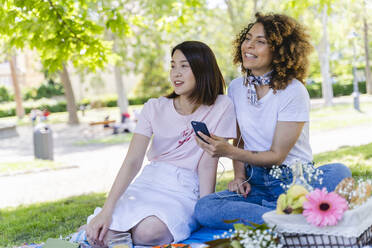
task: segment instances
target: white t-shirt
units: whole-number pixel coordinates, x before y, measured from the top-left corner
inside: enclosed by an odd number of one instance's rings
[[[305,162],[311,162],[313,158],[309,140],[309,123],[310,101],[309,95],[306,89],[302,83],[295,79],[283,90],[277,90],[274,95],[272,88],[262,99],[258,100],[258,105],[251,105],[248,100],[247,93],[247,88],[244,84],[244,78],[240,77],[231,82],[228,89],[228,94],[234,103],[235,111],[241,134],[245,145],[244,148],[251,151],[266,151],[270,150],[272,143],[276,126],[278,121],[284,121],[305,122],[303,129],[297,141],[294,146],[290,151],[283,163],[284,164],[290,165],[295,158]]]

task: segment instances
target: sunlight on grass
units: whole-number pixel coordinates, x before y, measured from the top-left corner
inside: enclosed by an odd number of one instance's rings
[[[92,194],[68,198],[60,201],[37,204],[15,208],[0,209],[0,247],[11,247],[25,243],[39,243],[44,242],[49,238],[59,238],[60,236],[65,237],[77,230],[79,226],[85,224],[87,218],[94,210],[96,206],[102,206],[106,197],[105,194]]]
[[[372,122],[372,103],[362,103],[361,106],[362,112],[358,112],[353,109],[353,106],[344,104],[336,105],[331,107],[316,109],[311,111],[310,116],[310,130],[329,130],[339,128],[343,128],[361,125],[365,125]]]
[[[80,146],[82,146],[94,144],[118,144],[128,142],[130,142],[132,138],[133,134],[131,133],[122,133],[120,134],[107,136],[105,137],[93,139],[81,140],[74,142],[73,145]]]
[[[18,172],[22,171],[22,172],[35,170],[40,169],[55,169],[63,166],[63,164],[61,163],[48,160],[42,160],[36,159],[34,160],[29,161],[11,162],[0,162],[0,174],[5,174]]]
[[[220,191],[228,189],[227,188],[228,183],[233,179],[234,175],[233,171],[231,169],[230,171],[226,171],[222,173],[218,173],[217,177],[216,190],[216,191]]]
[[[337,163],[335,162],[343,163],[351,169],[353,176],[360,178],[372,178],[372,143],[366,145],[351,147],[344,147],[339,149],[335,151],[322,153],[314,155],[314,160],[316,165],[320,165],[330,163]]]

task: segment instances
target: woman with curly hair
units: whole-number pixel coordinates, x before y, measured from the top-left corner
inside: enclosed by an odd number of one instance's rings
[[[275,209],[278,196],[285,191],[281,186],[283,179],[278,179],[269,173],[273,165],[278,165],[287,177],[284,183],[290,184],[292,180],[292,173],[288,168],[295,160],[304,163],[311,163],[313,158],[309,140],[309,121],[310,99],[304,83],[309,62],[308,57],[312,49],[308,36],[305,31],[304,27],[291,17],[279,14],[273,14],[263,15],[257,12],[255,22],[251,23],[241,31],[234,43],[234,64],[240,64],[244,76],[233,80],[229,86],[228,93],[234,104],[237,118],[238,138],[232,146],[222,138],[214,135],[208,136],[198,133],[207,143],[198,138],[198,145],[214,157],[227,157],[233,160],[234,172],[234,178],[228,185],[228,190],[211,194],[200,199],[195,208],[195,215],[201,225],[214,228],[231,228],[233,225],[222,221],[236,219],[258,223],[263,223],[262,216],[265,212]],[[350,170],[342,164],[328,164],[319,168],[323,173],[323,183],[318,180],[313,180],[310,186],[318,188],[326,187],[328,191],[333,191],[336,186],[343,178],[351,176]]]

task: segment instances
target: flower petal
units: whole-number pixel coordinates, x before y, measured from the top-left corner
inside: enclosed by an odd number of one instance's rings
[[[338,221],[342,218],[343,214],[348,208],[346,200],[337,194],[333,192],[328,193],[325,187],[322,190],[316,189],[307,195],[306,198],[309,200],[303,204],[304,209],[303,214],[306,218],[307,222],[314,225],[319,226],[336,225]],[[328,209],[320,208],[321,204],[325,204],[330,205]]]

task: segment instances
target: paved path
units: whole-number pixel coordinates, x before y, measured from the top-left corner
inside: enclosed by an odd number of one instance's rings
[[[77,137],[86,137],[94,135],[111,135],[101,130],[96,130],[96,134],[91,132],[91,128],[86,125],[71,127],[64,124],[56,124],[52,126],[54,133],[54,153],[55,161],[71,166],[71,168],[10,176],[0,176],[0,208],[60,199],[71,196],[85,194],[93,192],[108,192],[127,151],[128,143],[113,145],[95,145],[79,146],[73,145]],[[341,146],[366,144],[372,142],[372,124],[349,128],[339,129],[332,131],[311,133],[311,143],[314,153],[322,152],[336,149]],[[23,126],[16,129],[21,136],[14,138],[0,140],[0,161],[28,161],[33,160],[32,127]],[[221,159],[226,169],[231,169],[231,162],[227,159]],[[350,99],[339,99],[336,101],[350,101]],[[312,101],[314,107],[318,102]]]

